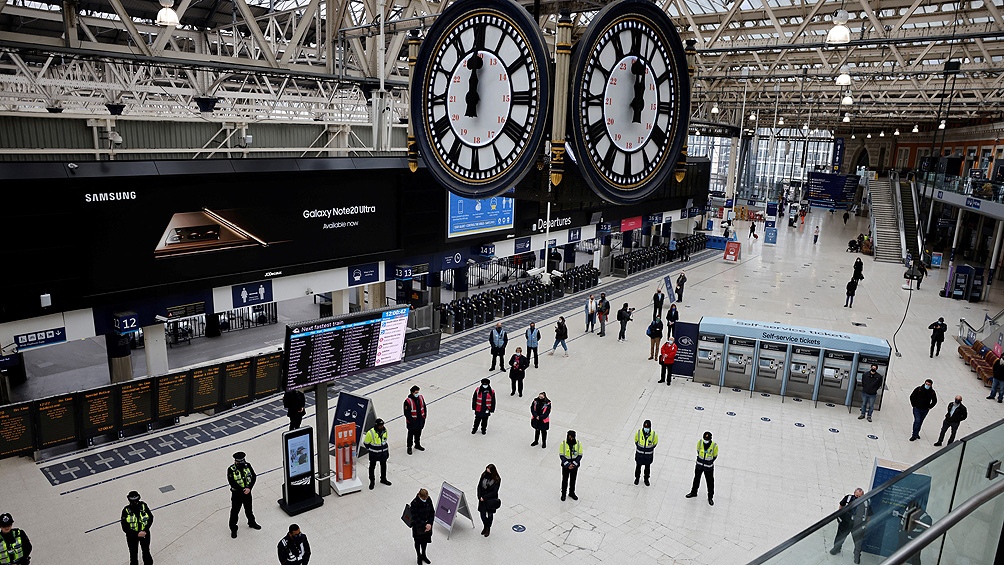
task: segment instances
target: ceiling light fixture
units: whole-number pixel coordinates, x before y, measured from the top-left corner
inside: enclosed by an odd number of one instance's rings
[[[717,103],[715,103],[711,109],[711,114],[717,115],[719,113],[719,109]]]
[[[871,137],[872,137],[870,133],[869,132],[866,136],[866,138],[871,139]]]
[[[850,123],[850,114],[848,113],[846,113],[843,118],[842,121],[844,123]]]
[[[915,124],[913,128],[912,133],[919,133],[919,125]]]
[[[884,130],[882,131],[880,131],[879,137],[884,137]]]
[[[783,116],[778,118],[778,122],[777,125],[779,126],[783,126],[784,124],[784,120]]]
[[[940,130],[944,130],[946,126],[945,120],[941,120],[939,125],[938,128]]]
[[[894,132],[894,136],[899,136],[900,134],[900,132],[898,128],[896,128]]]
[[[845,64],[845,66],[841,67],[841,71],[836,80],[836,86],[851,86],[851,78],[848,72],[848,68]]]
[[[840,104],[844,106],[848,106],[853,105],[853,99],[849,90],[841,100]]]
[[[846,10],[840,9],[834,15],[832,19],[834,23],[834,27],[829,31],[824,42],[829,45],[842,45],[850,42],[850,31],[846,24],[849,22],[849,14]]]
[[[749,120],[754,121],[757,119],[757,116],[755,112],[751,112],[751,113],[749,116]]]
[[[162,7],[157,15],[156,24],[162,26],[176,28],[180,27],[180,22],[179,17],[173,8],[173,0],[160,0],[160,4]]]

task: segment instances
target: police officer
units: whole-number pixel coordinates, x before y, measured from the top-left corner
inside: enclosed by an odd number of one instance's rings
[[[252,509],[252,490],[256,481],[256,475],[252,467],[246,461],[244,452],[237,452],[233,454],[235,463],[228,468],[227,477],[231,492],[231,507],[229,523],[232,538],[236,538],[238,529],[237,520],[242,505],[250,528],[260,531],[261,527],[256,521]]]
[[[576,440],[576,431],[570,430],[567,433],[566,440],[561,443],[559,450],[559,455],[562,467],[561,500],[566,501],[566,489],[569,496],[574,500],[579,500],[575,493],[575,487],[578,469],[580,465],[583,452],[582,443]]]
[[[278,558],[280,565],[308,565],[311,553],[309,543],[305,534],[302,534],[297,524],[290,524],[288,534],[279,541],[277,546]]]
[[[389,457],[388,435],[383,419],[377,419],[374,426],[364,435],[364,444],[369,452],[369,489],[373,491],[375,484],[375,467],[379,461],[381,468],[381,478],[380,483],[389,486],[392,484],[386,477],[387,461]]]
[[[154,517],[147,504],[141,500],[140,494],[136,491],[130,491],[127,496],[128,504],[122,510],[120,521],[121,526],[126,536],[130,557],[130,565],[138,565],[138,548],[142,548],[143,559],[144,565],[152,565],[154,561],[150,551],[150,527],[153,523]]]
[[[412,447],[420,451],[426,450],[421,444],[421,434],[425,424],[427,412],[427,406],[423,396],[420,393],[420,387],[416,385],[411,387],[409,396],[405,399],[403,408],[406,421],[407,433],[407,452],[410,456],[413,452]]]
[[[32,549],[31,543],[27,535],[23,530],[17,529],[12,527],[14,521],[10,513],[4,513],[0,515],[0,563],[16,565],[28,565],[30,562],[30,556]]]
[[[644,482],[646,486],[650,486],[650,467],[654,457],[654,450],[658,442],[658,436],[652,429],[651,420],[645,420],[642,428],[637,431],[634,438],[636,449],[635,459],[636,464],[634,485],[638,485],[641,474],[642,467],[644,467]]]
[[[718,444],[712,441],[712,432],[706,431],[697,445],[697,458],[694,479],[691,492],[686,495],[686,498],[692,498],[697,496],[698,492],[702,473],[706,480],[708,488],[708,503],[713,506],[714,486],[714,462],[718,455],[719,451]]]

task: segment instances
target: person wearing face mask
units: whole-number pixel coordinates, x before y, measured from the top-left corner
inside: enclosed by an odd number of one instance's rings
[[[932,329],[930,355],[931,359],[936,355],[940,356],[940,349],[945,339],[945,335],[948,330],[948,326],[944,323],[944,318],[940,317],[937,321],[929,325],[928,329]]]
[[[290,524],[288,534],[279,541],[277,547],[279,565],[308,565],[311,553],[309,543],[305,534],[302,534],[297,524]]]
[[[374,426],[364,435],[364,444],[369,452],[369,489],[373,490],[375,486],[375,468],[378,462],[381,468],[381,476],[380,483],[387,486],[393,485],[386,477],[387,463],[389,456],[388,434],[383,419],[377,419]]]
[[[475,390],[472,400],[472,409],[475,414],[474,423],[471,434],[475,434],[480,425],[482,435],[485,435],[489,417],[495,410],[496,406],[496,396],[495,392],[491,387],[489,379],[485,378],[481,380],[481,385]]]
[[[537,368],[539,363],[538,356],[538,349],[541,336],[539,329],[535,328],[535,323],[531,322],[525,334],[527,346],[527,357],[529,360],[532,356],[534,367]]]
[[[712,432],[706,431],[697,445],[697,459],[694,479],[691,492],[686,495],[686,498],[693,498],[697,496],[702,475],[705,477],[708,489],[708,503],[713,506],[714,486],[714,463],[719,453],[719,449],[717,443],[712,441]]]
[[[411,446],[420,451],[426,450],[421,444],[421,435],[425,424],[427,412],[427,406],[423,396],[420,393],[420,387],[416,386],[411,387],[409,396],[405,399],[403,408],[406,421],[407,433],[407,452],[410,456],[413,452]]]
[[[661,375],[659,383],[666,382],[667,386],[671,385],[672,381],[672,375],[673,367],[678,350],[678,347],[675,343],[675,339],[671,337],[662,345],[659,355],[659,362],[661,366]]]
[[[152,565],[154,561],[150,549],[150,530],[154,517],[147,504],[141,500],[140,494],[136,491],[130,491],[127,496],[128,504],[122,510],[120,521],[121,526],[126,536],[130,557],[130,565],[138,565],[138,552],[141,547],[144,565]]]
[[[489,537],[495,511],[502,505],[499,499],[499,491],[501,479],[494,464],[489,464],[481,476],[477,487],[478,505],[478,509],[484,526],[481,535]]]
[[[950,444],[955,441],[956,433],[961,422],[967,419],[968,415],[966,407],[962,403],[962,397],[958,395],[954,398],[954,402],[949,404],[943,423],[938,440],[933,446],[941,446],[946,432],[950,427],[951,431],[948,443]]]
[[[566,491],[573,500],[579,500],[575,493],[575,487],[578,469],[580,465],[583,452],[582,444],[576,438],[576,431],[569,430],[566,436],[566,440],[561,443],[559,450],[559,455],[562,467],[561,500],[566,501]]]
[[[426,554],[427,545],[432,542],[432,531],[435,518],[435,510],[427,490],[423,488],[418,493],[416,497],[411,503],[412,531],[417,557],[417,565],[432,564]]]
[[[538,445],[538,441],[542,439],[542,448],[546,449],[547,432],[549,428],[549,417],[551,410],[551,402],[547,397],[545,392],[541,392],[536,399],[532,402],[530,407],[531,415],[531,424],[535,432],[535,436],[534,440],[531,444],[532,447]]]
[[[512,384],[511,396],[516,395],[518,390],[519,397],[522,397],[523,385],[523,381],[525,377],[525,371],[529,364],[528,358],[522,354],[522,348],[517,347],[515,352],[509,360],[510,372],[509,376]]]
[[[499,364],[499,371],[505,371],[504,362],[505,350],[508,340],[507,332],[503,328],[501,322],[497,322],[494,329],[490,330],[489,341],[492,357],[492,363],[490,371],[494,371],[497,357]]]
[[[679,320],[679,312],[676,304],[672,302],[666,315],[666,322],[667,336],[671,336],[675,337],[675,325]]]
[[[911,393],[910,398],[914,416],[913,431],[909,441],[914,441],[919,439],[919,434],[922,424],[928,413],[937,403],[937,396],[933,388],[933,381],[930,379],[926,379],[923,385],[919,386]]]
[[[862,401],[861,406],[861,412],[857,419],[864,419],[867,417],[868,422],[872,422],[872,416],[878,392],[882,389],[883,377],[878,372],[878,365],[872,364],[869,373],[862,375],[861,386]]]
[[[548,355],[554,355],[555,352],[558,345],[562,345],[564,352],[564,357],[568,357],[568,350],[566,342],[568,338],[568,331],[563,317],[559,317],[559,318],[555,325],[555,338],[553,346]]]
[[[32,545],[27,535],[23,530],[13,527],[14,521],[10,513],[4,513],[0,515],[0,562],[16,565],[29,565],[30,561],[30,555],[32,551]]]
[[[250,528],[260,531],[261,527],[256,521],[252,509],[252,490],[256,481],[256,475],[251,465],[247,463],[245,452],[237,452],[233,454],[234,464],[228,468],[227,477],[231,492],[231,507],[229,523],[232,538],[236,538],[238,529],[237,520],[242,505]]]
[[[645,420],[641,429],[636,432],[634,439],[636,447],[635,460],[636,464],[634,485],[638,485],[641,474],[642,467],[644,467],[644,482],[646,486],[650,486],[650,469],[654,456],[654,450],[658,443],[658,436],[652,429],[651,420]]]

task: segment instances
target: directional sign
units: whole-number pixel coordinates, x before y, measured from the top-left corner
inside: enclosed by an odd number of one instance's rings
[[[37,347],[58,343],[66,341],[66,332],[65,327],[61,327],[23,334],[14,335],[14,343],[18,350],[22,350]]]

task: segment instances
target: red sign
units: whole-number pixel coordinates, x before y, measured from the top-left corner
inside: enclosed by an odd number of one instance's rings
[[[735,241],[727,241],[724,256],[724,260],[734,261],[737,262],[740,260],[741,250],[741,246],[739,242]]]
[[[631,218],[625,219],[621,221],[621,232],[627,232],[632,230],[642,228],[642,216],[638,216]]]

